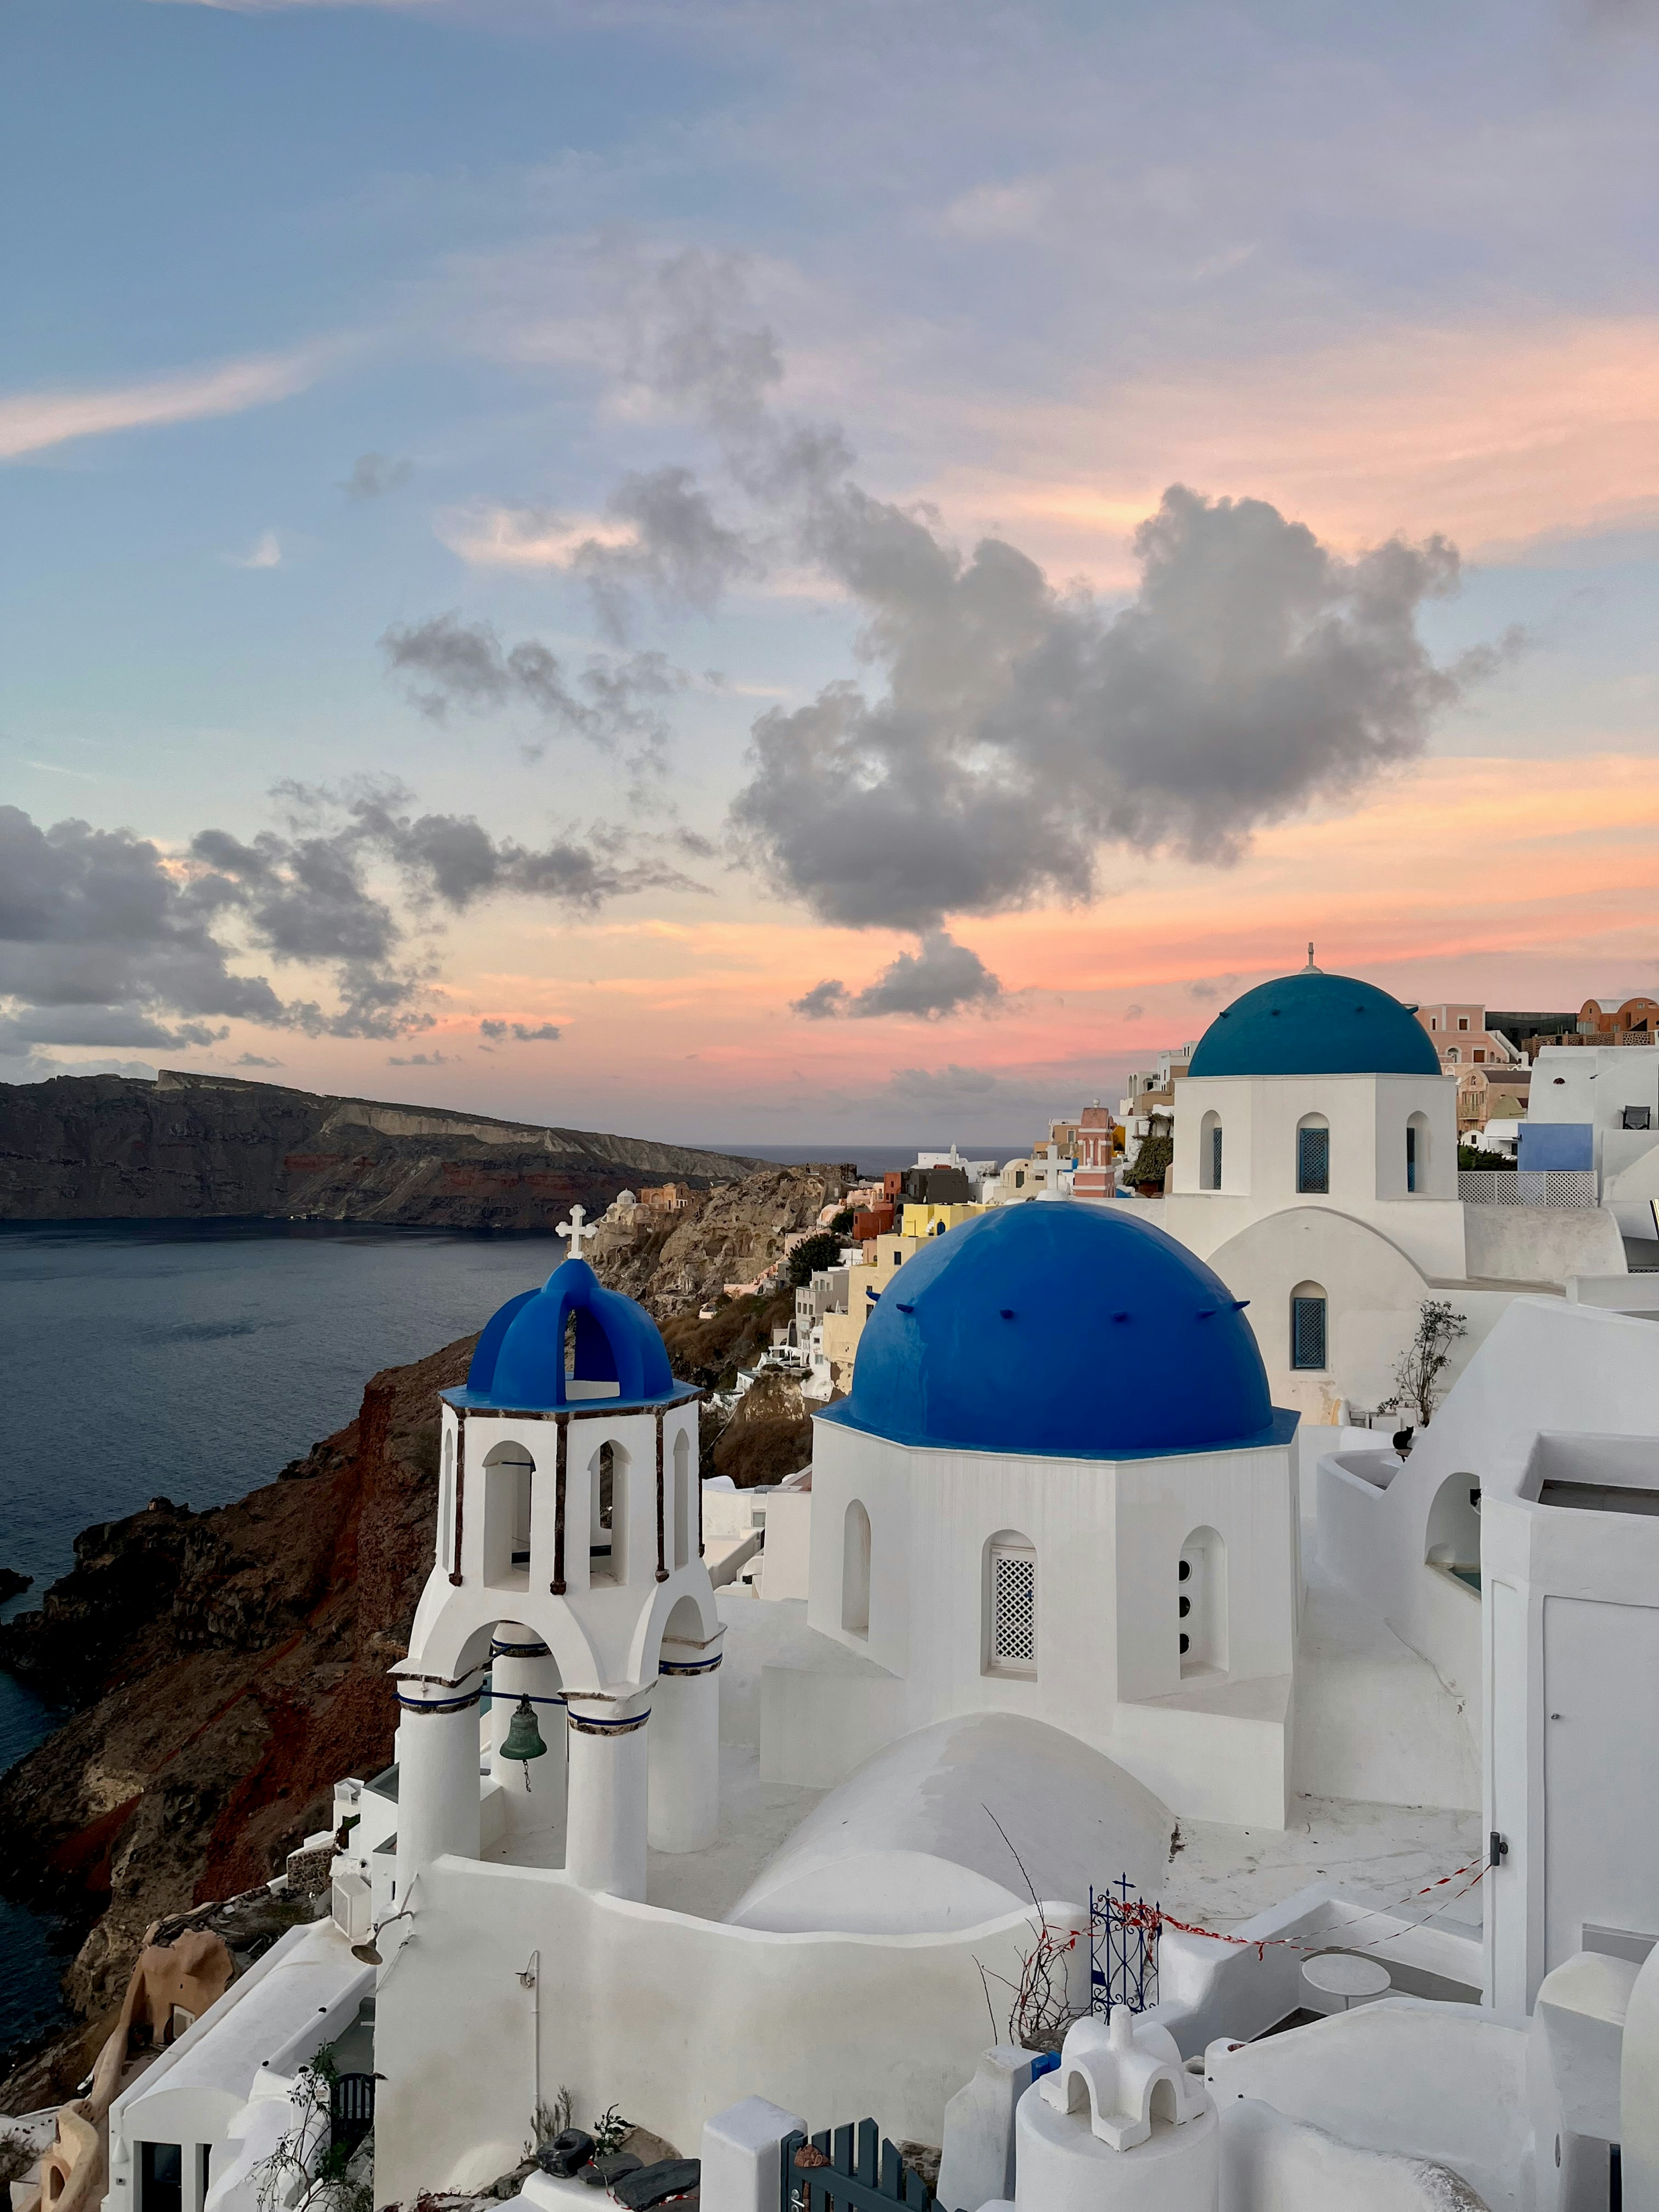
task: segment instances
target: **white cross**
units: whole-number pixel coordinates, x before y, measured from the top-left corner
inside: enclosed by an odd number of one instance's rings
[[[599,1235],[599,1225],[586,1226],[586,1209],[579,1203],[572,1206],[569,1219],[556,1225],[556,1234],[568,1240],[568,1258],[580,1259],[583,1242]]]

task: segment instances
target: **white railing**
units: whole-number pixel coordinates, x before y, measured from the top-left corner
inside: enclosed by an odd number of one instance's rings
[[[1598,1204],[1597,1180],[1595,1170],[1458,1170],[1458,1196],[1465,1203],[1497,1206],[1528,1206],[1557,1208],[1591,1208]]]

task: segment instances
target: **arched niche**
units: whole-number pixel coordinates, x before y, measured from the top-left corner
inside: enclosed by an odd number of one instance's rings
[[[1200,1124],[1199,1180],[1200,1188],[1219,1191],[1223,1186],[1223,1126],[1220,1115],[1212,1108],[1204,1113]]]
[[[501,1584],[515,1571],[526,1575],[529,1563],[532,1485],[534,1462],[528,1449],[519,1441],[507,1441],[495,1446],[485,1456],[483,1468],[484,1496],[484,1575],[487,1583]]]
[[[1468,1470],[1450,1473],[1437,1487],[1428,1514],[1425,1534],[1425,1555],[1426,1564],[1440,1567],[1476,1589],[1480,1588],[1480,1477]]]
[[[1301,1116],[1296,1127],[1294,1166],[1296,1191],[1300,1194],[1328,1194],[1330,1188],[1330,1135],[1328,1120],[1322,1113],[1310,1112]]]
[[[848,1504],[844,1515],[842,1588],[841,1621],[843,1631],[865,1638],[869,1633],[872,1555],[872,1527],[867,1510],[860,1500],[854,1499]]]
[[[1228,1601],[1226,1546],[1218,1530],[1204,1525],[1192,1531],[1181,1546],[1176,1565],[1175,1608],[1181,1674],[1186,1675],[1228,1671]]]
[[[694,1547],[696,1501],[692,1488],[691,1441],[687,1431],[683,1428],[675,1435],[672,1449],[672,1566],[677,1570],[689,1565]]]
[[[1290,1366],[1294,1371],[1322,1372],[1328,1369],[1329,1358],[1328,1302],[1324,1286],[1309,1279],[1295,1285],[1291,1293],[1289,1305]]]
[[[1412,1113],[1407,1118],[1405,1131],[1405,1173],[1407,1194],[1414,1194],[1426,1191],[1431,1158],[1431,1138],[1429,1119],[1421,1110]]]
[[[621,1585],[628,1581],[628,1514],[630,1456],[625,1448],[607,1437],[593,1451],[589,1462],[590,1517],[589,1570],[590,1586],[608,1583]]]
[[[982,1551],[981,1588],[981,1641],[983,1669],[989,1674],[1034,1679],[1038,1668],[1037,1562],[1035,1545],[1023,1532],[1006,1528],[988,1537]]]

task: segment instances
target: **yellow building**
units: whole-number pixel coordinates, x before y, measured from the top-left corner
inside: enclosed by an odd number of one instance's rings
[[[926,1238],[919,1234],[888,1233],[865,1243],[863,1262],[850,1268],[847,1312],[826,1312],[821,1322],[823,1352],[830,1364],[836,1387],[843,1391],[850,1388],[858,1342],[874,1302],[907,1259],[920,1249]],[[904,1208],[908,1231],[909,1215],[968,1215],[985,1209],[976,1206],[929,1206],[919,1205]]]
[[[945,1231],[988,1209],[975,1201],[934,1204],[906,1202],[902,1212],[902,1237],[895,1241],[908,1243],[913,1250],[923,1239]]]

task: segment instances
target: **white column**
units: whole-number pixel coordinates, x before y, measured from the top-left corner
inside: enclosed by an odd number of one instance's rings
[[[459,1681],[449,1682],[404,1674],[395,1677],[400,1709],[396,1908],[402,1911],[418,1868],[447,1853],[476,1858],[480,1850],[479,1702],[482,1669],[476,1668]]]
[[[649,1735],[649,1841],[652,1848],[667,1852],[690,1852],[704,1849],[716,1839],[719,1825],[719,1670],[721,1657],[717,1638],[711,1649],[665,1643]]]
[[[647,1888],[647,1724],[650,1718],[649,1691],[621,1699],[568,1693],[569,1765],[566,1869],[572,1881],[583,1887],[644,1901]]]
[[[556,1663],[540,1638],[519,1624],[499,1623],[492,1645],[490,1732],[492,1777],[507,1797],[504,1831],[510,1850],[513,1841],[563,1827],[566,1808],[568,1732]],[[528,1763],[504,1758],[501,1750],[521,1697],[528,1695],[547,1752],[543,1758]]]

